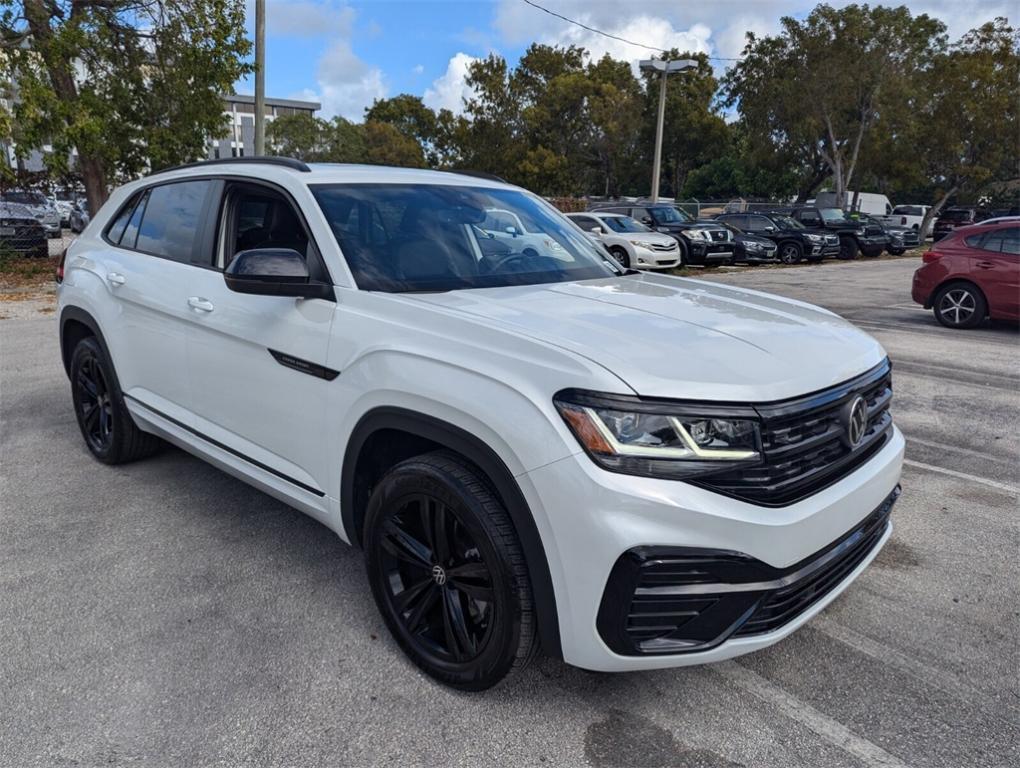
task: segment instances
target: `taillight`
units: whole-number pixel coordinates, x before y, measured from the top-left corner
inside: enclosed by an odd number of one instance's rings
[[[901,225],[905,226],[907,223],[907,219],[904,215],[902,218],[901,216]]]
[[[62,251],[55,271],[55,280],[58,284],[62,283],[64,276],[64,269],[67,252],[66,246]]]
[[[931,263],[936,261],[940,259],[943,254],[934,250],[930,250],[922,254],[922,259],[924,263]]]

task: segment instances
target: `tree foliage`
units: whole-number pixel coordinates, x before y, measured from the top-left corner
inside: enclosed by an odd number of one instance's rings
[[[208,136],[222,135],[226,128],[220,94],[231,91],[234,82],[253,68],[245,61],[251,47],[244,35],[244,0],[21,0],[0,14],[0,39],[4,48],[5,78],[15,85],[12,132],[19,154],[48,145],[52,147],[45,160],[53,171],[64,172],[74,152],[93,212],[105,200],[110,183],[154,169],[202,157]]]

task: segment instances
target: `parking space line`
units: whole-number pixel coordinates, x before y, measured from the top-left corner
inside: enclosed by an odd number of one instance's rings
[[[804,726],[828,742],[860,760],[870,768],[906,768],[906,764],[877,745],[854,733],[843,724],[807,704],[765,678],[733,661],[728,661],[709,667],[728,681],[778,709],[786,716]]]
[[[810,627],[849,647],[874,659],[882,664],[891,666],[927,685],[934,687],[974,708],[982,710],[988,716],[1008,722],[1014,722],[1004,717],[997,711],[1000,707],[985,694],[950,672],[927,665],[885,644],[873,639],[822,615],[813,620]]]
[[[904,458],[903,462],[905,465],[924,470],[947,475],[989,486],[1016,495],[1020,495],[1020,489],[1007,483],[1003,483],[971,474],[932,465]]]
[[[939,442],[924,439],[904,434],[909,448],[910,443],[917,443],[917,444],[947,452],[971,456],[985,460],[1006,463],[1013,463],[1015,459],[1000,458],[993,456],[986,452]]]

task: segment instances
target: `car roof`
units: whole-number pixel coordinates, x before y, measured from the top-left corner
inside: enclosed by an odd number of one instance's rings
[[[1011,216],[993,217],[978,223],[978,226],[986,226],[991,224],[1010,223],[1020,223],[1020,215],[1013,215]]]

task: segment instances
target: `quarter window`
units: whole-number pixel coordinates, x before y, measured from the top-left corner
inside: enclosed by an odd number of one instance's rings
[[[1020,253],[1020,228],[1015,227],[1001,229],[985,234],[983,241],[979,247],[987,251],[1014,254]],[[967,244],[971,245],[970,238],[967,238]]]

